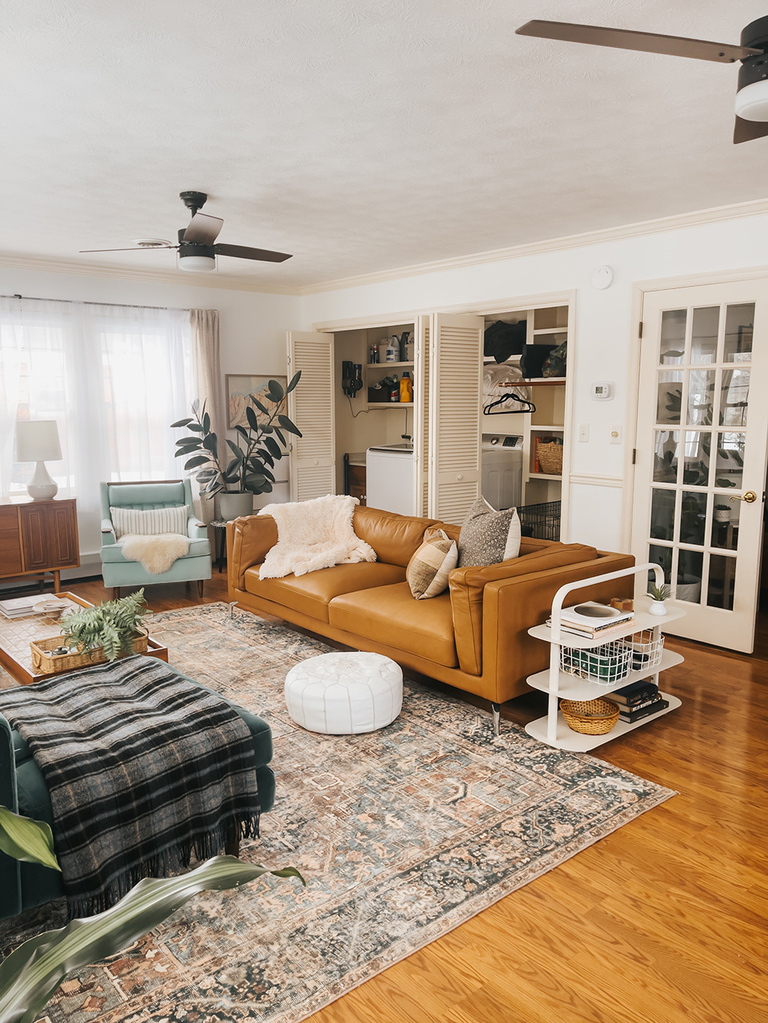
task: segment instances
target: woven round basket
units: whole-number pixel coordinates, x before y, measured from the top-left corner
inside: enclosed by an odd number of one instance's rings
[[[619,706],[611,701],[601,698],[585,701],[560,700],[560,709],[566,722],[571,729],[580,733],[594,735],[602,735],[612,730],[619,718]]]
[[[551,442],[547,443],[539,443],[536,449],[536,454],[538,458],[540,468],[543,473],[557,475],[562,473],[563,451],[563,445],[556,442]]]

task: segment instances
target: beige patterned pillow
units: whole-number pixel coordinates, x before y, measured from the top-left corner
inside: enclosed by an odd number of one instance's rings
[[[413,596],[417,599],[427,599],[437,596],[447,588],[450,571],[457,566],[458,550],[456,542],[450,539],[443,530],[438,530],[436,535],[422,543],[411,558],[406,569],[406,577]]]

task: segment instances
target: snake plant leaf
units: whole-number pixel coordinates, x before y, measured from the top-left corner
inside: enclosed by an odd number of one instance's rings
[[[187,874],[167,879],[146,878],[142,880],[119,902],[105,912],[89,918],[71,920],[65,927],[44,933],[28,940],[11,953],[0,965],[0,1022],[5,1023],[31,1023],[40,1013],[68,973],[126,948],[164,920],[200,891],[233,888],[268,873],[280,878],[296,877],[305,885],[303,876],[293,867],[276,870],[244,863],[232,856],[215,856]]]
[[[49,868],[61,871],[54,852],[53,836],[49,825],[45,822],[35,820],[16,814],[6,807],[0,805],[0,850],[13,858],[24,862],[37,863]]]

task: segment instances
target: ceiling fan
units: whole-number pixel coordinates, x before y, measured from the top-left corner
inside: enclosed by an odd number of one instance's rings
[[[749,23],[741,33],[740,45],[730,44],[645,32],[623,30],[605,27],[538,20],[532,20],[516,30],[517,34],[571,42],[583,43],[729,63],[741,62],[738,79],[734,144],[768,135],[768,16]]]
[[[198,212],[209,198],[206,193],[195,191],[182,191],[179,196],[192,215],[188,227],[178,230],[178,245],[162,239],[137,239],[133,246],[117,248],[86,250],[80,252],[104,252],[149,249],[178,249],[178,267],[185,270],[200,272],[210,272],[216,269],[216,255],[223,255],[259,261],[281,262],[290,258],[291,254],[224,243],[214,243],[223,225],[223,219]]]

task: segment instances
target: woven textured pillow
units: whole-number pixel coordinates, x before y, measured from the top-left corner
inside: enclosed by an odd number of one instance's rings
[[[126,534],[153,535],[164,533],[173,533],[187,535],[187,524],[189,516],[189,511],[186,505],[153,509],[135,509],[110,506],[110,515],[115,529],[117,540]]]
[[[443,530],[438,530],[436,535],[422,543],[410,559],[406,569],[406,576],[412,595],[417,599],[427,599],[437,596],[447,588],[450,571],[457,566],[458,552],[456,542],[450,539]]]
[[[516,558],[519,554],[521,538],[521,527],[516,507],[498,512],[481,496],[472,506],[461,528],[459,540],[459,567],[472,566],[485,566],[498,563],[511,558]]]

